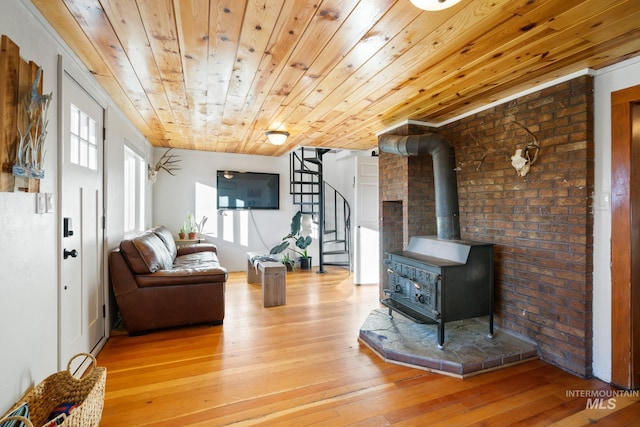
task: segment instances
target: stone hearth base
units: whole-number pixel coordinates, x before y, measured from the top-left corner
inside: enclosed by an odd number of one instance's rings
[[[489,328],[485,318],[463,320],[446,323],[444,348],[440,350],[437,346],[437,325],[418,324],[394,311],[392,319],[388,315],[388,310],[383,308],[372,311],[360,329],[359,340],[369,347],[385,361],[426,370],[433,372],[462,378],[538,358],[536,345],[508,334],[501,330],[494,330],[494,338],[488,338]]]

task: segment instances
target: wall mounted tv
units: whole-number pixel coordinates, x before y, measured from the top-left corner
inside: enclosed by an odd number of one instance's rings
[[[273,173],[244,172],[234,171],[225,171],[217,170],[217,209],[224,209],[232,210],[241,209],[264,210],[266,209],[275,210],[279,209],[279,174]]]

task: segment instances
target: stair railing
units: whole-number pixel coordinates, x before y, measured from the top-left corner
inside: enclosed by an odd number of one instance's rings
[[[350,219],[351,211],[349,203],[339,191],[326,182],[324,182],[325,192],[325,203],[323,203],[325,214],[323,230],[324,235],[333,234],[333,239],[323,243],[325,244],[342,246],[337,252],[343,252],[347,259],[346,263],[342,262],[324,262],[324,264],[333,264],[346,265],[351,272],[351,228]],[[326,250],[323,246],[321,250],[325,255],[334,252],[332,255],[337,255],[336,251]],[[332,203],[326,203],[326,198],[330,198]]]
[[[300,206],[300,211],[304,214],[311,214],[318,225],[319,259],[319,273],[325,273],[324,267],[326,263],[324,259],[325,254],[332,255],[343,252],[348,258],[346,262],[333,262],[329,264],[346,265],[351,270],[350,206],[344,196],[332,186],[323,180],[323,173],[322,156],[330,150],[324,149],[315,149],[314,157],[305,157],[305,151],[304,147],[297,152],[290,153],[290,193],[293,198],[293,204]],[[343,244],[342,250],[332,251],[325,250],[325,235],[334,233],[334,238],[327,242],[329,245]],[[327,204],[327,193],[332,203]],[[337,213],[341,211],[341,218]],[[339,230],[338,223],[342,224]]]

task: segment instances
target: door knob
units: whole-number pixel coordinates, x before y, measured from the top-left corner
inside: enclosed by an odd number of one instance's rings
[[[63,252],[63,256],[65,260],[66,259],[69,257],[73,257],[73,258],[77,257],[78,253],[76,249],[69,251],[65,248]]]

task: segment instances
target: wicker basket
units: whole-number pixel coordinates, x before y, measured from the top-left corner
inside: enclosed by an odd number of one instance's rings
[[[104,397],[106,378],[106,368],[97,366],[97,360],[89,353],[79,353],[70,359],[67,366],[67,370],[58,372],[49,376],[23,396],[7,413],[8,415],[26,401],[29,409],[29,420],[19,416],[1,418],[0,422],[7,421],[13,419],[21,421],[28,427],[40,427],[49,421],[49,416],[54,408],[63,403],[72,402],[77,403],[77,407],[73,409],[60,426],[69,427],[98,427],[101,418],[104,402]],[[71,365],[73,360],[82,356],[90,358],[93,363],[92,368],[81,378],[75,378],[71,372]]]

